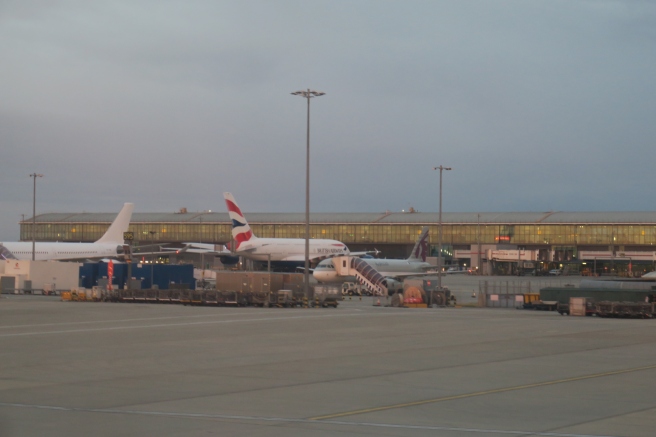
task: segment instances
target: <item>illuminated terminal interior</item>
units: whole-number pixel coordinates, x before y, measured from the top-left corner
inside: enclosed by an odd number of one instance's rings
[[[630,257],[621,254],[634,253],[633,265],[638,261],[653,265],[656,240],[656,212],[584,212],[454,213],[444,212],[442,216],[442,241],[444,257],[452,263],[467,263],[462,259],[453,259],[455,253],[491,249],[515,249],[536,251],[538,260],[549,262],[581,262],[580,253],[609,253],[619,261]],[[380,250],[384,256],[391,258],[406,257],[423,226],[430,226],[431,255],[437,256],[439,221],[437,213],[411,212],[386,212],[382,213],[311,213],[310,237],[335,239],[347,244],[351,250]],[[188,212],[184,209],[177,213],[133,213],[130,229],[134,236],[133,245],[195,242],[225,244],[231,241],[231,224],[227,213],[211,212]],[[50,213],[36,216],[35,240],[43,241],[91,242],[100,238],[116,215],[111,213]],[[301,213],[245,213],[254,234],[259,237],[305,238],[305,215]],[[32,218],[21,221],[21,241],[32,240]]]

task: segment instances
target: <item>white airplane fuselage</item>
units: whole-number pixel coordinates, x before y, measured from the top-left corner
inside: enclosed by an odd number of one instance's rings
[[[305,260],[305,239],[287,238],[253,238],[243,242],[235,252],[237,254],[258,261],[279,261],[302,262]],[[310,260],[335,256],[348,255],[349,251],[346,245],[336,240],[320,239],[309,239],[309,256]]]
[[[426,262],[418,261],[387,259],[363,258],[363,260],[371,266],[384,277],[397,277],[423,274],[436,267]],[[316,280],[323,283],[338,282],[345,282],[354,281],[354,276],[340,276],[335,269],[332,260],[324,260],[314,269],[313,275]]]
[[[123,246],[113,243],[77,243],[55,242],[35,242],[35,260],[76,260],[90,258],[116,257],[124,253]],[[18,260],[32,260],[32,242],[8,242],[3,244]]]
[[[54,242],[35,242],[34,252],[35,260],[79,260],[96,258],[114,258],[124,254],[124,234],[128,229],[134,206],[132,203],[125,203],[123,207],[104,234],[99,240],[89,243]],[[1,243],[18,260],[31,260],[33,253],[32,242],[21,241]]]

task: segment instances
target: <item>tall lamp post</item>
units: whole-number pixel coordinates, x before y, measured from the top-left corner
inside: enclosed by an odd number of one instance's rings
[[[441,166],[437,167],[433,167],[433,170],[440,170],[439,185],[439,204],[438,243],[438,287],[441,292],[442,284],[441,278],[442,276],[442,174],[443,170],[450,170],[453,168]]]
[[[309,242],[310,236],[309,223],[310,185],[310,99],[324,95],[326,93],[308,89],[306,90],[293,92],[292,95],[300,96],[307,99],[307,130],[306,153],[306,196],[305,225],[305,251],[304,274],[304,294],[306,298],[309,298]]]
[[[200,214],[199,219],[200,223],[199,242],[199,243],[203,243],[203,214],[211,213],[213,211],[209,210],[205,210]],[[201,256],[202,274],[202,284],[204,288],[205,286],[205,276],[204,278],[205,271],[204,252],[201,252]]]
[[[35,217],[35,210],[36,188],[36,177],[43,177],[43,174],[34,173],[29,175],[29,176],[33,178],[34,183],[33,184],[33,216],[31,234],[32,232],[32,261],[36,260],[35,259],[35,226],[36,222]]]

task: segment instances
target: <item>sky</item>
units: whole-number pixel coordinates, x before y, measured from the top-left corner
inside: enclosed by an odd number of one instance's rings
[[[1,0],[0,5],[0,216],[0,241],[18,241],[20,219],[32,217],[33,172],[45,175],[36,181],[36,212],[118,212],[125,201],[135,203],[135,212],[225,211],[222,192],[231,191],[244,212],[305,212],[307,101],[291,92],[308,89],[327,93],[310,101],[310,158],[311,212],[439,211],[439,164],[453,169],[443,173],[443,212],[596,211],[653,211],[653,168],[656,134],[656,2],[634,0],[456,1],[326,0],[151,1]]]

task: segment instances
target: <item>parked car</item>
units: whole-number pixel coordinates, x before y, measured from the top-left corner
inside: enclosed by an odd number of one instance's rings
[[[562,270],[558,269],[553,269],[549,271],[549,275],[558,276],[558,275],[562,275]]]

